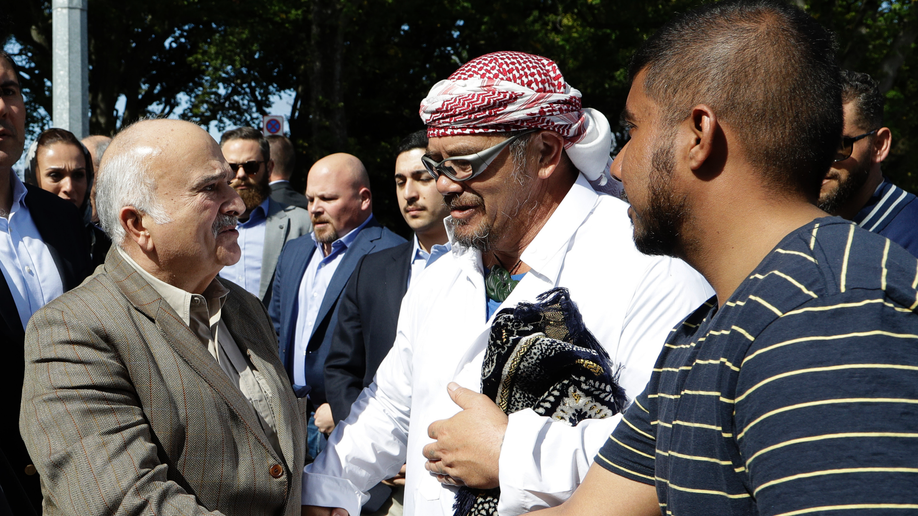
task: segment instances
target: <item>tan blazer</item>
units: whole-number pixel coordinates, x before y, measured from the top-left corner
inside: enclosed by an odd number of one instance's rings
[[[271,402],[283,455],[278,456],[265,437],[253,408],[179,316],[113,248],[102,267],[79,287],[54,300],[32,317],[26,332],[25,378],[19,427],[42,481],[44,515],[173,514],[300,515],[301,482],[306,434],[302,407],[291,390],[290,382],[280,362],[274,329],[261,302],[235,285],[222,281],[230,290],[222,313],[227,326],[243,353],[274,388]]]

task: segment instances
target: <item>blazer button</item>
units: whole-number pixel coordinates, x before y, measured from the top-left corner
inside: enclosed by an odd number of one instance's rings
[[[283,468],[280,464],[276,464],[272,466],[271,466],[269,470],[270,475],[274,478],[279,478],[283,476],[284,472]]]
[[[35,466],[32,464],[28,464],[24,469],[25,474],[29,476],[31,476],[37,474],[37,470]]]

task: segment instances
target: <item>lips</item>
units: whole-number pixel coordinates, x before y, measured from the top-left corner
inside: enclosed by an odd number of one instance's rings
[[[449,208],[451,216],[454,218],[464,218],[470,215],[472,211],[482,206],[483,206],[483,201],[480,197],[470,194],[465,194],[461,196],[446,197],[444,200]]]

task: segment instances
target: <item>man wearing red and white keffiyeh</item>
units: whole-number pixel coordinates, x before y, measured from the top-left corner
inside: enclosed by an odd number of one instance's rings
[[[421,104],[420,113],[422,119],[428,127],[428,137],[515,132],[528,129],[541,129],[555,131],[564,137],[564,146],[567,154],[578,170],[588,178],[595,188],[612,193],[616,192],[617,182],[607,186],[611,162],[610,153],[614,141],[607,118],[596,109],[582,108],[581,93],[566,82],[556,64],[544,57],[518,52],[496,52],[472,60],[449,77],[435,84]]]
[[[601,366],[577,357],[569,361],[603,376],[603,388],[614,386],[626,403],[642,392],[669,330],[713,293],[696,271],[677,259],[642,255],[635,247],[625,202],[597,191],[620,183],[608,180],[612,136],[605,116],[582,106],[580,93],[565,82],[556,64],[547,58],[516,52],[499,52],[474,59],[434,87],[421,105],[420,115],[428,126],[429,143],[422,162],[451,211],[446,221],[452,249],[415,279],[402,302],[394,345],[374,378],[329,437],[328,446],[304,472],[303,499],[305,515],[344,514],[357,515],[369,489],[407,464],[404,516],[511,516],[562,503],[581,481],[619,419],[612,410],[602,410],[584,394],[599,384],[574,373],[555,352],[570,344],[563,332],[543,330],[529,318],[496,325],[497,333],[492,340],[492,323],[510,310],[538,302],[546,292],[569,292],[568,309],[546,311],[546,320],[577,320],[577,334],[591,334],[610,359]],[[544,395],[580,422],[574,426],[533,403]],[[505,392],[522,393],[510,404],[481,393],[486,377]],[[533,350],[529,337],[553,344]],[[559,389],[539,381],[558,377]],[[503,368],[487,357],[508,357]],[[515,337],[518,345],[510,346],[505,337]]]

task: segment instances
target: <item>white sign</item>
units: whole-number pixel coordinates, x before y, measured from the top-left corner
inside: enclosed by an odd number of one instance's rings
[[[284,125],[285,117],[276,115],[265,115],[262,122],[263,134],[264,136],[277,135],[282,135],[284,131]]]

